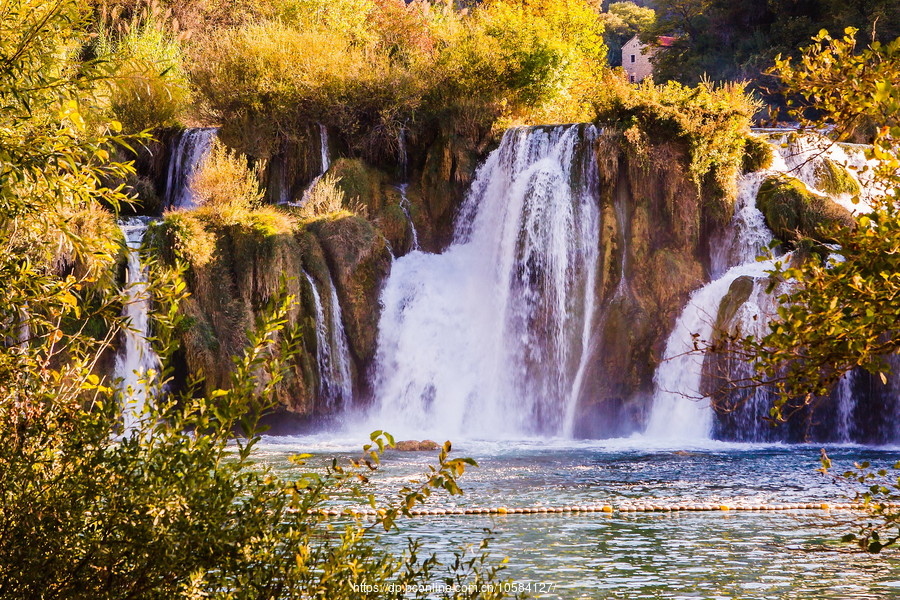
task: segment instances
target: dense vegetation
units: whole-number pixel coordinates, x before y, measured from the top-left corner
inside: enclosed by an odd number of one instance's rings
[[[834,214],[829,225],[817,233],[837,245],[788,264],[776,263],[772,286],[781,281],[791,282],[779,299],[778,317],[770,324],[770,332],[761,338],[748,337],[740,343],[744,358],[756,362],[758,374],[755,384],[773,386],[778,394],[770,414],[774,420],[782,420],[825,395],[844,374],[859,368],[886,380],[892,369],[888,359],[900,351],[897,323],[900,318],[900,163],[900,85],[900,39],[887,44],[874,42],[860,49],[854,28],[848,28],[843,37],[834,38],[822,31],[802,53],[798,61],[778,58],[775,72],[786,85],[801,94],[800,105],[813,104],[824,116],[822,121],[810,121],[797,114],[807,127],[833,126],[837,140],[850,135],[861,122],[879,123],[873,145],[867,152],[872,163],[864,174],[882,194],[866,200],[873,210],[854,220]],[[896,501],[900,487],[897,469],[870,472],[866,463],[858,471],[844,474],[864,485],[861,496],[871,508],[872,520],[862,527],[859,535],[846,537],[872,553],[900,542],[900,513],[887,504]],[[845,188],[860,202],[859,187]],[[790,180],[775,185],[791,187]],[[826,457],[824,468],[832,466]]]
[[[113,341],[127,324],[119,315],[128,295],[118,290],[116,270],[123,248],[109,206],[116,208],[129,198],[103,183],[121,181],[131,175],[131,166],[110,160],[114,153],[143,139],[120,137],[121,123],[107,116],[117,110],[110,85],[122,86],[121,69],[86,52],[93,40],[82,4],[74,1],[18,0],[0,3],[0,262],[2,306],[0,314],[0,516],[0,598],[150,598],[405,597],[404,584],[491,582],[497,573],[479,551],[445,567],[411,548],[397,557],[379,549],[372,527],[351,519],[337,529],[315,510],[331,494],[357,491],[370,467],[334,464],[326,473],[308,473],[289,483],[251,465],[250,454],[256,439],[258,417],[272,406],[274,390],[299,340],[285,320],[294,299],[276,294],[236,361],[228,390],[170,395],[164,386],[172,371],[149,372],[143,383],[152,401],[137,410],[135,426],[123,432],[120,406],[136,406],[129,392],[119,391],[106,376]],[[155,344],[166,366],[184,320],[177,308],[187,292],[179,270],[158,268],[149,291],[157,304]],[[376,522],[386,528],[436,488],[459,493],[456,481],[467,461],[448,458],[449,445],[440,453],[437,466],[380,512]],[[212,177],[203,183],[209,209],[220,219],[230,219],[259,193]],[[246,184],[253,181],[231,154],[222,151],[215,160]],[[445,592],[450,597],[502,597],[500,588],[460,588]],[[370,463],[391,439],[378,433],[367,452]]]
[[[658,35],[677,36],[676,42],[658,55],[656,77],[664,80],[673,79],[693,85],[706,75],[716,81],[753,79],[764,87],[774,87],[777,81],[760,76],[773,65],[778,54],[793,54],[823,28],[838,32],[851,25],[862,31],[865,38],[885,42],[900,37],[900,6],[891,0],[815,0],[793,1],[744,0],[740,2],[725,0],[655,0],[652,4],[656,8],[657,18],[655,24],[642,37],[652,44]]]
[[[453,5],[366,0],[189,1],[185,2],[0,0],[0,363],[0,597],[363,597],[352,586],[441,581],[491,582],[498,574],[481,552],[446,566],[411,549],[398,557],[379,549],[372,528],[350,518],[339,532],[315,511],[332,493],[361,493],[369,466],[333,466],[325,475],[309,473],[290,483],[251,465],[259,416],[272,408],[302,342],[293,326],[291,284],[268,282],[257,329],[240,333],[227,379],[171,393],[169,360],[192,322],[184,310],[190,270],[213,259],[216,240],[287,233],[296,241],[310,228],[326,229],[341,218],[375,239],[370,216],[386,229],[387,207],[346,192],[385,176],[371,165],[395,169],[401,132],[415,145],[439,136],[467,138],[477,155],[509,124],[598,119],[616,126],[637,158],[659,132],[683,144],[696,189],[728,210],[733,182],[746,154],[748,121],[758,106],[737,86],[630,85],[606,68],[607,47],[651,26],[651,14],[618,2],[605,17],[588,2],[490,0],[462,10]],[[799,365],[783,381],[784,398],[810,398],[854,365],[883,373],[882,355],[896,350],[896,239],[897,45],[875,46],[854,55],[852,42],[823,38],[824,51],[807,53],[799,70],[782,64],[785,81],[843,125],[862,115],[887,126],[876,139],[888,193],[870,217],[833,233],[848,258],[839,265],[811,261],[790,275],[807,285],[787,300],[781,322],[755,351],[774,364]],[[127,296],[117,288],[125,250],[114,217],[137,183],[133,165],[118,158],[139,156],[150,137],[139,132],[202,122],[222,124],[222,139],[195,181],[200,208],[189,215],[169,215],[162,228],[180,242],[154,268],[155,340],[165,366],[145,383],[151,398],[134,430],[122,431],[119,406],[129,403],[107,378],[115,341],[127,325],[119,315]],[[324,176],[305,209],[292,214],[262,206],[265,165],[306,139],[315,123],[339,133],[346,180]],[[418,487],[401,490],[398,502],[382,507],[377,523],[386,527],[437,488],[454,493],[467,461],[448,458],[449,445]],[[683,29],[685,44],[695,42],[696,21],[673,24],[664,2],[657,27]],[[501,597],[500,589],[465,590],[452,597]],[[866,73],[854,97],[835,84]],[[381,450],[390,437],[376,434],[373,443]],[[857,297],[857,303],[836,304],[834,298]]]

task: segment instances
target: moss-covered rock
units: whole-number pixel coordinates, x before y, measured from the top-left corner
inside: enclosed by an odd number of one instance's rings
[[[766,218],[767,225],[780,240],[794,244],[805,236],[821,242],[833,241],[828,231],[835,226],[851,226],[855,223],[853,217],[849,211],[827,197],[814,193],[799,179],[788,176],[774,176],[767,179],[761,186],[757,196],[757,206]]]
[[[439,135],[427,150],[423,171],[419,180],[423,207],[430,225],[430,239],[422,239],[427,249],[438,252],[452,242],[456,212],[474,178],[476,169],[486,150],[470,137],[444,133]]]
[[[247,342],[247,334],[270,300],[286,285],[286,292],[301,300],[288,313],[290,325],[300,325],[303,335],[303,348],[292,360],[284,379],[275,390],[282,407],[296,415],[322,414],[324,408],[317,403],[318,379],[315,342],[315,310],[303,271],[323,273],[328,277],[324,257],[313,236],[303,236],[293,219],[273,208],[249,212],[240,221],[224,222],[216,219],[211,211],[200,210],[167,214],[162,222],[150,232],[150,243],[165,264],[172,264],[177,260],[187,263],[186,281],[191,294],[179,307],[186,320],[181,336],[182,349],[175,355],[183,362],[175,367],[182,377],[203,377],[206,391],[229,386],[233,363],[231,358],[243,352]]]
[[[338,186],[344,193],[349,202],[357,201],[366,206],[370,215],[376,215],[388,204],[384,189],[387,178],[386,174],[358,159],[341,158],[336,160],[329,170],[338,180]]]
[[[817,163],[814,170],[816,178],[816,187],[820,190],[830,195],[852,194],[851,195],[859,194],[861,190],[860,185],[847,168],[828,158],[825,158]]]
[[[585,371],[576,424],[576,435],[590,437],[625,435],[642,429],[649,410],[653,391],[653,376],[672,326],[692,291],[704,283],[704,260],[708,253],[708,239],[704,233],[704,223],[713,219],[707,212],[707,203],[689,174],[687,149],[677,144],[651,144],[643,157],[633,156],[623,145],[628,143],[611,133],[598,138],[597,155],[600,179],[601,217],[595,322],[590,346],[591,358]]]
[[[357,360],[361,371],[365,371],[375,356],[380,308],[379,299],[382,283],[390,272],[391,256],[385,239],[368,220],[349,213],[337,213],[309,224],[308,228],[317,238],[324,252],[342,307],[344,324],[351,352]]]
[[[745,137],[745,148],[742,163],[742,169],[744,173],[748,173],[760,171],[771,168],[773,162],[774,156],[772,147],[764,138],[752,135]]]

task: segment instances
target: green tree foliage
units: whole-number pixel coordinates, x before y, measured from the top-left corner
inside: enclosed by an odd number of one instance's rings
[[[362,461],[313,472],[297,457],[298,477],[288,482],[253,464],[259,417],[272,406],[274,391],[299,340],[285,318],[293,299],[283,295],[265,311],[243,354],[236,358],[229,388],[203,396],[193,387],[177,397],[166,391],[169,368],[148,372],[144,384],[151,400],[132,429],[123,432],[119,407],[132,401],[105,376],[114,340],[128,324],[119,315],[128,295],[117,289],[114,270],[123,242],[108,232],[116,226],[100,203],[116,207],[128,199],[102,182],[127,177],[132,167],[110,161],[114,146],[137,140],[118,137],[119,124],[102,120],[108,79],[98,64],[81,59],[90,36],[84,4],[75,0],[0,0],[0,279],[0,496],[0,598],[425,598],[426,591],[405,592],[403,585],[434,582],[475,584],[439,595],[454,598],[500,598],[502,589],[477,587],[494,580],[498,571],[479,550],[444,567],[433,557],[422,556],[414,542],[405,553],[392,554],[378,547],[374,527],[387,529],[435,490],[459,493],[457,478],[472,460],[449,458],[449,443],[444,446],[434,467],[383,507],[363,494],[367,478],[391,436],[376,431]],[[154,346],[167,365],[183,322],[177,307],[186,295],[180,271],[153,265]],[[372,526],[351,517],[329,522],[317,509],[333,496],[381,508]],[[94,336],[87,331],[91,322],[99,322]]]
[[[776,55],[793,53],[822,27],[839,30],[851,25],[865,31],[867,39],[873,35],[880,41],[892,40],[900,34],[900,5],[889,0],[811,0],[800,2],[773,2],[765,0],[749,0],[738,2],[727,0],[658,0],[655,4],[658,17],[656,24],[644,37],[651,45],[658,35],[676,36],[677,40],[671,47],[661,49],[656,58],[655,74],[659,80],[673,79],[688,84],[696,83],[705,75],[717,81],[728,80],[759,79],[762,72],[772,66]]]
[[[865,175],[882,194],[867,200],[873,210],[852,223],[831,230],[838,257],[823,258],[815,254],[787,265],[777,264],[773,282],[788,281],[787,292],[779,296],[778,316],[770,325],[770,332],[760,339],[748,338],[740,345],[749,360],[757,360],[758,384],[773,385],[778,395],[770,412],[773,419],[783,420],[798,408],[811,404],[829,391],[842,375],[859,367],[884,379],[890,368],[885,358],[900,351],[897,325],[900,320],[900,147],[900,39],[885,45],[878,42],[859,48],[852,27],[841,39],[821,32],[796,61],[778,58],[775,71],[787,87],[802,96],[802,103],[819,109],[838,137],[849,135],[861,121],[878,124],[874,144],[868,152],[875,165]],[[848,536],[871,553],[898,542],[897,534],[883,534],[900,526],[900,512],[888,506],[898,498],[898,470],[873,473],[863,464],[860,472],[846,474],[869,488],[861,495],[871,509],[871,522],[862,527],[859,536]],[[824,123],[806,123],[818,127]]]
[[[781,407],[809,404],[825,393],[845,373],[859,366],[875,374],[887,372],[885,357],[900,350],[896,327],[900,310],[900,263],[897,258],[900,247],[900,214],[898,206],[900,160],[895,140],[900,132],[900,88],[896,87],[900,72],[900,41],[885,45],[877,43],[858,50],[852,28],[844,38],[833,39],[823,31],[797,62],[779,59],[777,69],[785,84],[833,120],[836,135],[849,135],[857,123],[865,119],[881,124],[871,154],[878,164],[867,176],[883,189],[883,195],[869,201],[874,210],[853,224],[835,229],[830,237],[839,245],[841,260],[819,259],[815,255],[795,266],[778,268],[777,277],[795,282],[791,292],[780,297],[779,316],[766,338],[751,341],[750,349],[759,355],[762,376],[776,384],[780,395],[772,414],[781,418]]]
[[[639,6],[632,1],[610,3],[608,12],[600,15],[606,29],[606,39],[609,50],[609,61],[612,66],[621,66],[621,48],[627,41],[636,35],[649,31],[655,25],[656,13],[652,8]]]

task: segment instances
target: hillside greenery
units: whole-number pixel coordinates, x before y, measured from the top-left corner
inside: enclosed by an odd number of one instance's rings
[[[692,85],[707,77],[715,81],[754,80],[758,89],[772,88],[781,89],[777,79],[767,77],[763,74],[774,65],[777,54],[793,55],[823,28],[838,32],[849,26],[859,28],[864,39],[888,42],[900,36],[900,6],[892,0],[814,0],[783,2],[764,0],[745,0],[738,2],[727,0],[655,0],[656,22],[642,36],[648,43],[655,44],[657,36],[664,35],[678,38],[671,47],[662,49],[656,59],[657,79],[672,79]]]

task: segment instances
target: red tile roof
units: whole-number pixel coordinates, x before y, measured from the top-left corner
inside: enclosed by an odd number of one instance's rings
[[[659,36],[657,39],[658,45],[662,47],[668,47],[672,46],[676,39],[675,37],[669,36]]]

